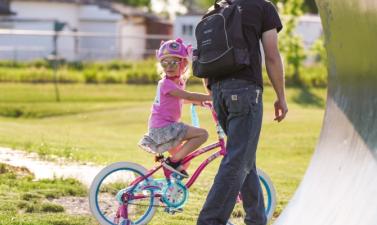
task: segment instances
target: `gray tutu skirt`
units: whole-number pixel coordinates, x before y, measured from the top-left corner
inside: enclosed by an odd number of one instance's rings
[[[188,129],[188,125],[180,122],[178,123],[173,123],[164,127],[158,128],[149,128],[148,134],[145,134],[138,144],[139,147],[148,152],[156,154],[157,153],[162,153],[167,151],[177,146],[182,143],[184,137]]]

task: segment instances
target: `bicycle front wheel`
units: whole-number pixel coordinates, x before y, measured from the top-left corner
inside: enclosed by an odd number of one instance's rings
[[[89,195],[89,202],[91,211],[94,216],[101,225],[120,225],[127,224],[142,225],[146,224],[151,220],[155,213],[156,209],[155,205],[158,204],[158,199],[154,197],[153,190],[148,189],[144,190],[137,189],[133,190],[131,194],[135,196],[146,196],[142,198],[137,198],[131,201],[126,204],[127,219],[128,223],[116,220],[116,215],[120,206],[119,199],[116,198],[120,190],[127,190],[127,188],[133,185],[132,182],[137,178],[145,176],[147,170],[140,165],[128,162],[118,162],[110,165],[101,170],[94,179],[91,185]],[[152,176],[144,180],[147,182],[153,180]]]

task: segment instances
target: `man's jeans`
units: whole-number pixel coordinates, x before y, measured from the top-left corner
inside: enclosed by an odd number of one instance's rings
[[[266,225],[266,220],[264,202],[255,163],[257,145],[261,128],[262,116],[262,91],[260,87],[248,81],[233,79],[228,79],[216,83],[211,86],[213,98],[213,102],[220,124],[227,135],[227,155],[223,158],[211,189],[198,219],[197,225],[225,225],[228,220],[235,205],[238,193],[241,191],[243,202],[243,206],[246,213],[245,222],[248,225]]]

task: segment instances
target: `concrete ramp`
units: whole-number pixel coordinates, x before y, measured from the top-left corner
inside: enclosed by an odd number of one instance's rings
[[[317,5],[320,11],[322,22],[324,29],[328,56],[329,86],[326,111],[322,130],[318,144],[306,174],[297,191],[287,207],[276,221],[274,225],[377,225],[377,219],[377,0],[317,0]]]

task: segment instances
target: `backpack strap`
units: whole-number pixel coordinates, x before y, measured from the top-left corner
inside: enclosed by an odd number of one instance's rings
[[[209,16],[219,12],[219,11],[223,10],[224,6],[228,5],[229,6],[234,4],[238,4],[245,0],[214,0],[214,3],[208,10],[202,18],[203,19]]]
[[[226,5],[237,5],[241,3],[246,0],[215,0],[214,3],[214,9],[208,13],[204,16],[202,17],[204,18],[208,16],[216,13],[224,9],[220,9],[223,8],[225,4]],[[243,35],[245,40],[247,39],[243,29]],[[246,41],[248,48],[250,47]]]

